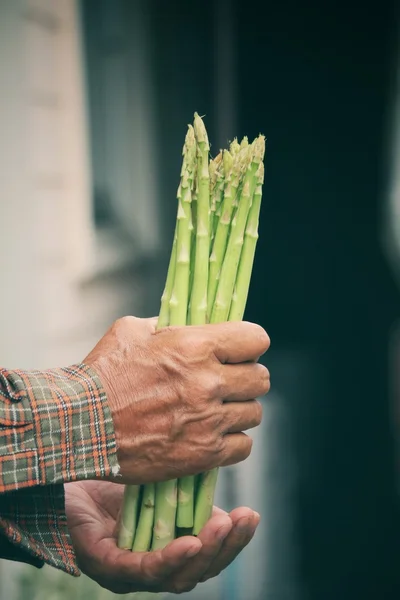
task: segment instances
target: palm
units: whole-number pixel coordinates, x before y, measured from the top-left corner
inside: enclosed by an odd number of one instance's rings
[[[252,538],[260,517],[248,508],[235,509],[230,515],[219,509],[215,509],[214,514],[198,537],[186,536],[173,541],[163,550],[146,553],[135,553],[119,549],[116,544],[117,519],[123,496],[123,485],[101,481],[87,481],[66,484],[66,508],[69,528],[80,568],[85,573],[104,587],[116,593],[127,593],[136,591],[171,592],[179,592],[191,590],[200,582],[215,576],[229,564]]]

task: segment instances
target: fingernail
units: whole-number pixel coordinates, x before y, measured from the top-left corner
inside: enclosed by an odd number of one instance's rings
[[[254,515],[259,522],[261,518],[261,517],[259,513],[255,511],[254,510]]]
[[[216,534],[217,538],[221,541],[223,541],[227,536],[231,530],[231,525],[223,525],[223,526],[219,528]]]
[[[249,517],[245,517],[241,519],[240,519],[236,525],[236,530],[239,534],[243,534],[247,532],[250,520]]]
[[[186,558],[191,558],[197,555],[201,548],[201,545],[200,547],[196,545],[197,546],[191,546],[193,547],[189,548],[185,555]]]

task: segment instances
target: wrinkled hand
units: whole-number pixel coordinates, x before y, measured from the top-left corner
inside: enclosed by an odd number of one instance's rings
[[[186,536],[171,542],[165,549],[147,553],[135,553],[118,549],[116,541],[117,517],[121,506],[124,488],[118,484],[100,481],[88,481],[65,484],[68,525],[80,568],[84,573],[104,587],[115,593],[123,594],[138,591],[165,592],[179,593],[191,590],[200,582],[216,576],[228,566],[253,537],[260,518],[258,514],[247,508],[237,508],[229,514],[219,509],[214,509],[214,514],[198,537]]]
[[[269,335],[259,326],[251,323],[237,322],[201,326],[169,327],[155,331],[156,319],[142,319],[125,317],[115,322],[84,362],[96,370],[106,390],[115,430],[120,470],[120,482],[139,484],[179,478],[239,462],[247,458],[251,451],[252,439],[243,432],[260,424],[262,416],[261,404],[254,399],[267,393],[270,386],[269,371],[256,361],[269,347]]]

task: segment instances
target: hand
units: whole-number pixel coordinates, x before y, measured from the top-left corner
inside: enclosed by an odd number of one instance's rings
[[[156,331],[156,319],[141,319],[125,317],[116,322],[84,361],[96,370],[105,388],[114,423],[120,468],[121,482],[140,484],[171,479],[207,471],[215,467],[233,464],[246,459],[251,450],[251,440],[243,431],[261,424],[262,406],[254,398],[266,394],[270,388],[269,371],[256,361],[269,348],[269,338],[262,328],[254,324],[242,322],[213,325],[165,328]]]
[[[165,592],[179,593],[193,589],[199,582],[214,577],[227,567],[241,551],[252,539],[259,521],[259,515],[248,508],[238,508],[228,514],[219,509],[215,509],[214,514],[197,538],[190,536],[178,538],[162,550],[146,553],[135,553],[117,548],[116,541],[117,516],[121,505],[124,490],[122,485],[109,482],[95,481],[88,481],[65,484],[66,508],[69,529],[76,553],[79,566],[83,572],[102,586],[115,593],[123,594],[138,591]]]

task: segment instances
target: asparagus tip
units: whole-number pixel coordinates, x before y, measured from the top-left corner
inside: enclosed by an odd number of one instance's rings
[[[195,136],[199,144],[203,143],[208,150],[209,148],[209,142],[208,137],[204,123],[202,119],[198,114],[199,113],[194,113],[194,128]]]
[[[229,148],[232,155],[236,155],[239,151],[240,150],[240,146],[238,142],[237,138],[236,136],[230,144],[230,148]]]
[[[260,162],[263,160],[265,151],[265,136],[263,135],[259,135],[254,142],[254,156],[253,158],[254,162]]]
[[[230,150],[224,150],[223,153],[223,160],[224,174],[226,178],[229,174],[232,168],[233,163],[233,159],[232,154],[228,151]]]
[[[256,173],[258,186],[259,185],[263,185],[264,181],[264,174],[265,170],[264,167],[264,163],[261,161],[258,168]]]

